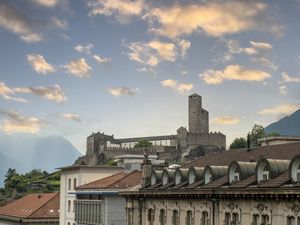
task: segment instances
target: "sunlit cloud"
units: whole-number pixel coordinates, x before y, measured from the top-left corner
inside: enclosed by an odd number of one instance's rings
[[[10,5],[6,4],[5,5],[3,0],[1,4],[0,2],[0,27],[1,27],[14,33],[19,36],[22,40],[28,43],[38,42],[43,40],[43,36],[40,34],[34,31],[33,26],[34,22],[30,20],[30,19]]]
[[[233,1],[220,4],[213,2],[198,4],[194,4],[182,5],[176,4],[170,7],[154,8],[143,17],[150,21],[151,31],[167,37],[174,38],[183,35],[188,35],[194,32],[204,31],[207,35],[214,36],[219,36],[236,33],[251,29],[259,29],[258,24],[263,24],[263,22],[258,23],[257,19],[258,15],[262,15],[267,8],[267,4],[250,1]],[[269,30],[278,32],[279,29],[275,30],[274,26],[270,25]]]
[[[193,84],[189,83],[181,83],[176,80],[170,79],[166,79],[168,80],[163,80],[161,83],[163,87],[168,87],[173,89],[179,92],[180,93],[187,93],[191,90],[193,89]]]
[[[287,93],[286,86],[285,85],[281,85],[280,87],[279,85],[279,91],[280,95],[286,95]]]
[[[273,107],[264,109],[258,112],[258,114],[265,115],[274,114],[287,115],[292,113],[300,108],[300,104],[284,104]]]
[[[109,58],[103,57],[99,55],[96,55],[96,54],[92,57],[99,63],[105,65],[109,65],[111,63],[111,59]]]
[[[45,7],[54,8],[59,2],[59,0],[32,0],[35,4]]]
[[[91,51],[94,46],[92,45],[94,44],[88,43],[90,44],[83,45],[79,45],[75,46],[75,49],[76,51],[88,54],[91,54]]]
[[[27,87],[15,88],[14,91],[20,93],[26,93],[31,94],[44,98],[48,100],[53,101],[60,103],[67,101],[67,98],[64,93],[62,89],[59,85],[55,84],[57,85],[46,87]]]
[[[300,83],[300,77],[294,77],[290,76],[285,72],[284,72],[280,75],[282,75],[282,81],[279,82],[281,83]]]
[[[79,115],[72,113],[64,113],[66,114],[61,114],[61,117],[64,119],[73,121],[77,122],[81,122],[81,120],[79,116]]]
[[[217,117],[213,119],[212,119],[211,123],[213,124],[224,125],[235,125],[240,123],[240,119],[236,117],[228,116],[219,116],[221,117]]]
[[[64,19],[60,19],[56,17],[53,17],[52,16],[51,21],[54,27],[62,29],[66,29],[68,25],[68,24],[67,20]]]
[[[125,45],[129,50],[128,56],[130,60],[138,62],[152,67],[156,66],[163,61],[167,61],[174,62],[179,54],[183,58],[186,54],[191,45],[190,41],[184,40],[180,40],[177,47],[173,42],[163,42],[155,40],[156,41],[145,42],[147,43],[140,42],[136,42]]]
[[[0,114],[4,115],[7,119],[4,119],[1,125],[1,128],[4,132],[9,133],[23,132],[26,133],[38,133],[41,127],[45,126],[46,124],[45,122],[35,117],[26,117],[15,111],[11,111],[2,109],[0,109]]]
[[[137,94],[139,92],[139,88],[135,88],[121,87],[117,87],[115,88],[108,88],[108,92],[112,95],[116,97],[122,96],[125,95],[133,96]]]
[[[93,16],[97,15],[114,16],[119,22],[123,23],[127,23],[132,16],[137,16],[141,14],[145,6],[143,0],[112,0],[114,1],[108,0],[89,0],[87,4],[90,10],[90,15],[94,15]]]
[[[79,58],[81,59],[73,60],[68,64],[63,67],[66,69],[67,73],[69,73],[75,76],[82,78],[86,78],[90,77],[90,73],[92,69],[86,62],[87,61],[83,58]]]
[[[260,70],[248,69],[244,68],[243,66],[237,65],[228,65],[223,71],[221,70],[208,70],[198,76],[207,84],[217,85],[222,83],[226,80],[250,81],[263,81],[271,77],[272,76],[268,73]]]
[[[48,63],[42,55],[36,54],[28,54],[27,57],[27,59],[29,63],[32,67],[37,73],[45,74],[53,72],[55,72],[55,70],[54,66]]]
[[[20,102],[25,103],[28,101],[26,100],[25,99],[12,96],[13,94],[14,96],[15,92],[12,88],[8,87],[5,83],[0,81],[0,97],[1,97],[6,100]]]

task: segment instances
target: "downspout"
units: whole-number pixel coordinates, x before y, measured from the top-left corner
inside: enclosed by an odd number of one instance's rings
[[[216,209],[215,205],[217,201],[217,199],[213,198],[210,199],[210,200],[212,203],[212,225],[216,225],[215,220],[215,215],[216,211],[215,213]]]
[[[143,198],[140,199],[139,197],[139,225],[143,225]]]

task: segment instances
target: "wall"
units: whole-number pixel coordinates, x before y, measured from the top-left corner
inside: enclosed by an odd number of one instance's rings
[[[77,187],[78,186],[103,178],[122,171],[122,168],[116,167],[117,168],[109,167],[97,167],[78,166],[68,169],[62,169],[61,179],[60,192],[60,225],[69,225],[67,224],[73,225],[74,221],[74,214],[73,210],[74,206],[74,201],[76,198],[74,193],[73,184],[74,178],[76,178]],[[72,180],[71,190],[68,190],[68,179]],[[69,213],[67,209],[68,205],[68,201],[71,201],[71,209]]]
[[[153,225],[160,225],[159,215],[160,209],[164,209],[166,213],[166,225],[172,225],[172,214],[173,210],[178,210],[179,214],[179,225],[186,225],[186,217],[188,209],[192,212],[193,222],[194,225],[202,224],[203,220],[202,213],[207,211],[208,215],[207,224],[213,225],[213,214],[214,216],[215,225],[225,225],[225,213],[229,214],[231,220],[229,224],[231,224],[233,218],[233,214],[236,214],[238,219],[238,224],[243,225],[249,225],[253,223],[252,219],[254,214],[258,215],[258,224],[261,224],[263,216],[268,216],[270,221],[266,224],[279,225],[283,225],[287,224],[287,216],[300,217],[300,201],[263,201],[247,200],[225,201],[215,202],[215,213],[212,212],[213,206],[211,201],[199,200],[152,200],[148,199],[142,204],[144,205],[141,215],[139,212],[139,204],[137,200],[128,200],[127,202],[127,207],[134,207],[135,217],[136,219],[132,225],[140,225],[138,221],[142,221],[141,225],[149,225],[148,209],[154,209],[155,213]]]
[[[107,225],[124,225],[126,221],[126,212],[125,205],[126,207],[126,202],[125,198],[118,196],[111,196],[105,198],[105,214],[104,214],[106,218],[105,217],[104,224]]]

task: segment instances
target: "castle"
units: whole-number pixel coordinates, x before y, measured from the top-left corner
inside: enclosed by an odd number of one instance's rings
[[[105,164],[107,160],[112,159],[119,155],[130,154],[142,154],[146,151],[150,154],[157,154],[159,159],[163,159],[171,163],[180,162],[202,156],[209,152],[226,150],[226,136],[219,132],[209,132],[209,112],[202,108],[202,97],[195,93],[188,97],[188,130],[184,127],[179,128],[176,135],[153,136],[147,137],[138,137],[117,139],[112,135],[108,135],[99,132],[93,133],[87,137],[86,155],[76,160],[75,164],[80,165],[98,165]],[[141,141],[147,141],[151,142],[153,146],[145,148],[136,148],[135,145]]]

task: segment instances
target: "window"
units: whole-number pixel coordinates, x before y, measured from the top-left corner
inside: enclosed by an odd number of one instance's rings
[[[269,178],[269,171],[265,170],[264,169],[263,174],[262,181],[267,181]]]
[[[232,223],[230,224],[234,225],[238,225],[239,223],[239,217],[237,213],[233,213],[232,216]]]
[[[76,189],[77,185],[77,179],[75,177],[73,180],[73,189]]]
[[[186,225],[193,225],[193,217],[192,212],[190,209],[188,212],[187,210],[186,217]]]
[[[252,216],[252,224],[255,225],[259,225],[259,215],[255,214]]]
[[[71,179],[69,177],[68,182],[68,190],[71,190]]]
[[[179,217],[178,210],[173,210],[172,217],[172,225],[179,225]]]
[[[287,225],[296,225],[295,217],[291,216],[287,217]]]
[[[239,181],[239,173],[234,173],[233,176],[233,182],[235,182]]]
[[[202,212],[201,225],[208,225],[208,212],[207,211],[204,211]]]
[[[127,217],[127,225],[133,225],[133,216],[134,210],[135,209],[131,208],[126,209],[128,210]]]
[[[155,214],[154,216],[154,210],[152,209],[148,209],[148,219],[149,225],[153,225],[154,223],[154,218]]]
[[[165,225],[166,223],[165,211],[166,210],[162,209],[161,208],[159,217],[160,223],[160,225]]]
[[[70,222],[68,222],[68,225],[70,225]]]
[[[267,225],[269,221],[269,216],[267,215],[262,215],[261,220],[261,225]]]
[[[68,206],[67,211],[70,212],[71,212],[71,202],[72,201],[68,200]]]
[[[224,224],[225,225],[230,225],[230,213],[225,213]]]

